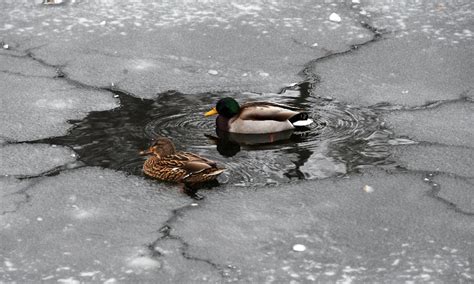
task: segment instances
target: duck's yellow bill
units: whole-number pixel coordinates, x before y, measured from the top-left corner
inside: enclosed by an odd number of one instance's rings
[[[204,114],[205,118],[206,117],[218,114],[217,110],[215,107],[213,108],[209,111]]]

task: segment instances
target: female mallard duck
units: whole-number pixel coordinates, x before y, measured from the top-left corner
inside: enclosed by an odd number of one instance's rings
[[[217,167],[216,162],[210,160],[188,152],[176,152],[175,147],[171,140],[167,138],[161,137],[154,141],[151,147],[144,151],[140,152],[141,155],[152,155],[145,162],[143,168],[144,173],[149,176],[161,180],[166,181],[183,183],[186,185],[191,185],[211,181],[216,179],[218,175],[226,169]]]
[[[297,126],[305,126],[310,125],[313,121],[308,118],[308,114],[296,108],[284,105],[268,102],[252,102],[244,104],[240,106],[237,101],[232,98],[229,97],[220,99],[217,103],[216,107],[205,113],[205,117],[219,114],[216,120],[216,125],[219,130],[233,133],[250,134],[259,134],[274,133],[293,129]]]

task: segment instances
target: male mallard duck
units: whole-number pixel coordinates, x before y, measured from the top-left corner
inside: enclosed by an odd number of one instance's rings
[[[313,121],[308,118],[308,114],[296,108],[284,105],[268,102],[252,102],[244,104],[241,107],[238,102],[232,98],[227,97],[219,100],[214,108],[204,114],[207,116],[219,114],[216,120],[216,125],[219,130],[235,133],[248,134],[257,134],[274,133],[293,129],[297,126],[305,126],[310,125]]]
[[[142,155],[152,155],[145,162],[143,166],[143,170],[146,175],[161,180],[166,181],[183,183],[187,185],[191,185],[211,181],[216,179],[218,175],[222,173],[226,169],[217,167],[216,162],[199,156],[195,154],[187,152],[176,152],[175,147],[171,140],[167,138],[161,137],[154,141],[151,147],[144,151],[139,152]]]

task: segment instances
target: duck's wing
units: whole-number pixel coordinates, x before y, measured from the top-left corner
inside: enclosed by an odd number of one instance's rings
[[[182,156],[186,157],[187,160],[181,168],[188,173],[183,177],[184,182],[190,180],[193,176],[197,175],[210,176],[214,176],[218,175],[224,171],[224,168],[218,168],[216,162],[205,158],[193,153],[185,152],[179,152]]]
[[[200,162],[205,163],[212,167],[217,167],[217,163],[214,161],[198,155],[193,153],[187,152],[180,152],[180,154],[185,155],[189,161]]]
[[[177,167],[182,169],[191,174],[198,173],[203,171],[207,169],[216,168],[217,170],[217,164],[213,161],[202,157],[196,154],[191,153],[187,152],[180,152],[175,154],[166,156],[161,158],[159,162],[161,165],[169,167]]]
[[[299,109],[294,107],[268,102],[250,102],[252,103],[247,103],[241,106],[241,110],[238,117],[243,120],[264,120],[285,121],[298,114],[302,111]]]
[[[241,107],[241,108],[257,106],[269,106],[278,107],[290,110],[298,111],[302,111],[302,109],[296,107],[283,104],[276,103],[272,102],[260,101],[256,101],[254,102],[250,102],[244,103]]]
[[[212,166],[211,166],[206,163],[198,161],[188,161],[183,167],[184,171],[185,170],[190,174],[194,174],[199,173],[212,168]]]
[[[156,159],[155,163],[157,166],[173,168],[177,167],[178,168],[182,168],[188,161],[189,163],[189,159],[186,155],[182,155],[178,153],[161,157]]]

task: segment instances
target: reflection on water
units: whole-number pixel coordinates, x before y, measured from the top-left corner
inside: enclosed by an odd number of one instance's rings
[[[189,95],[171,91],[160,94],[156,100],[138,99],[120,92],[121,107],[110,111],[91,112],[85,119],[71,122],[75,125],[68,135],[38,141],[70,146],[79,154],[81,160],[88,165],[115,169],[142,176],[141,167],[145,159],[137,154],[146,147],[155,136],[165,136],[171,138],[179,150],[189,151],[214,159],[228,168],[220,181],[238,185],[258,185],[282,183],[297,179],[308,179],[323,178],[351,173],[365,167],[390,164],[388,160],[389,138],[391,133],[381,127],[378,117],[371,109],[349,106],[327,99],[316,98],[310,95],[311,85],[306,83],[284,89],[281,94],[231,93],[206,93]],[[203,113],[213,106],[219,98],[224,96],[232,96],[240,102],[262,100],[284,103],[305,109],[316,123],[305,129],[267,135],[243,135],[215,132],[215,118],[204,118]]]
[[[245,134],[231,133],[223,131],[216,129],[217,137],[212,135],[204,135],[208,138],[215,144],[217,145],[217,150],[220,154],[224,156],[231,157],[238,153],[242,146],[261,146],[264,144],[275,144],[289,140],[292,135],[294,131],[293,129],[276,133],[258,134]]]
[[[293,129],[285,131],[275,133],[257,134],[247,134],[231,133],[223,131],[216,129],[217,136],[219,137],[218,139],[227,141],[235,143],[242,145],[254,145],[275,143],[281,141],[287,140],[290,138],[294,131]]]

